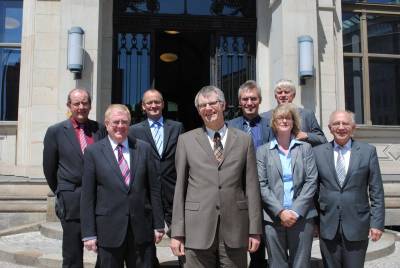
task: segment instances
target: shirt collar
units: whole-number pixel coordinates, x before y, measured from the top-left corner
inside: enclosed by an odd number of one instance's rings
[[[219,133],[221,137],[222,140],[225,135],[227,130],[227,128],[225,124],[224,124],[222,128],[218,130]],[[213,130],[206,127],[207,134],[208,136],[213,138],[216,131]]]
[[[337,150],[341,149],[342,150],[347,151],[351,149],[352,141],[352,139],[349,139],[347,143],[343,146],[338,145],[334,140],[334,149]]]
[[[291,136],[291,140],[289,146],[289,150],[291,150],[295,145],[299,144],[303,143],[302,142],[294,138],[294,136]],[[278,145],[278,143],[276,137],[274,137],[270,142],[270,150],[271,150],[277,147]]]
[[[75,129],[80,127],[81,126],[86,127],[87,123],[88,122],[82,123],[77,122],[74,118],[71,117],[70,120],[73,127],[74,129],[75,127]]]
[[[156,122],[159,123],[162,128],[164,123],[163,120],[164,122],[163,117],[162,115],[157,121],[152,119],[148,118],[147,119],[149,123],[149,126],[152,127],[153,127]]]
[[[117,144],[114,140],[113,141],[109,135],[108,138],[112,147],[113,151],[117,149],[115,148],[118,146],[118,142]],[[126,138],[121,144],[123,145],[124,149],[127,149],[128,147],[128,139]]]

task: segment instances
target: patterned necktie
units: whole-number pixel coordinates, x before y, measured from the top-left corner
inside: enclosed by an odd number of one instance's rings
[[[245,130],[248,135],[252,136],[252,132],[251,123],[248,121],[246,121],[245,124]]]
[[[217,160],[220,164],[223,159],[223,146],[221,141],[221,137],[219,133],[220,132],[215,132],[213,142],[214,140],[214,147],[213,149],[216,160]]]
[[[84,124],[78,124],[79,132],[79,141],[82,152],[82,154],[87,146],[87,142],[86,137],[84,130]]]
[[[118,162],[123,178],[126,185],[129,186],[130,182],[130,170],[128,164],[123,155],[122,149],[123,151],[123,146],[122,144],[118,144],[117,148],[118,150]]]
[[[154,129],[154,141],[156,145],[157,150],[160,157],[162,155],[163,145],[162,135],[161,124],[159,122],[155,122],[153,123]]]
[[[336,171],[340,186],[343,187],[343,186],[345,179],[346,176],[345,163],[342,151],[342,147],[338,147],[337,152],[338,152],[336,166]]]

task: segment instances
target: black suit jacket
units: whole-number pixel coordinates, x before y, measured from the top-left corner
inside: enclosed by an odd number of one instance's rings
[[[322,130],[317,121],[314,113],[310,110],[303,108],[298,108],[298,110],[301,120],[301,129],[302,131],[307,133],[308,137],[309,138],[305,141],[314,146],[328,142],[327,141],[326,138]],[[261,116],[265,118],[269,126],[270,126],[270,122],[272,115],[272,110],[270,110],[266,112],[261,114]]]
[[[57,196],[58,205],[57,214],[62,219],[79,219],[80,212],[79,211],[80,198],[83,170],[83,156],[79,142],[77,138],[71,121],[68,119],[59,123],[49,127],[45,135],[44,141],[43,160],[43,170],[48,184],[50,188]],[[89,120],[86,131],[88,135],[92,135],[95,142],[106,136],[107,131],[104,126],[95,121]]]
[[[164,133],[163,152],[161,157],[159,156],[156,145],[153,139],[148,121],[147,119],[130,127],[129,134],[130,137],[137,138],[148,142],[151,146],[151,154],[154,160],[158,174],[159,179],[162,185],[162,189],[164,202],[164,206],[169,205],[172,210],[173,197],[175,188],[176,180],[175,158],[175,154],[178,136],[184,132],[184,129],[182,123],[164,118]]]
[[[164,229],[164,222],[160,194],[160,186],[156,178],[154,163],[151,159],[150,145],[137,139],[129,139],[131,180],[129,187],[125,185],[119,166],[108,138],[102,140],[88,147],[84,156],[84,170],[81,200],[81,215],[82,237],[97,237],[98,245],[104,247],[119,247],[123,242],[126,236],[128,227],[132,229],[136,244],[154,241],[154,229]]]
[[[261,126],[261,132],[262,144],[268,143],[274,136],[272,129],[269,127],[269,123],[266,118],[262,117],[261,118],[260,124]],[[243,131],[247,131],[244,128],[244,120],[243,116],[239,116],[239,117],[233,119],[227,122],[228,126],[233,127],[239,129]]]

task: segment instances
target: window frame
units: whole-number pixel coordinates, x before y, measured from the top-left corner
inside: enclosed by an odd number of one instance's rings
[[[400,54],[380,53],[369,53],[368,48],[368,28],[367,15],[372,14],[376,15],[395,16],[400,16],[400,4],[382,4],[361,2],[357,3],[348,3],[342,2],[342,12],[347,12],[358,13],[360,17],[360,33],[361,51],[360,53],[348,52],[343,51],[343,58],[360,58],[361,60],[362,75],[363,107],[363,122],[360,124],[372,126],[371,102],[370,97],[371,93],[370,84],[369,65],[369,61],[371,58],[382,59],[400,59]]]

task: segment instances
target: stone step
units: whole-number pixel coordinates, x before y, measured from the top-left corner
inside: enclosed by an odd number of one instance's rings
[[[36,267],[42,267],[46,268],[55,267],[61,267],[62,260],[61,249],[61,225],[57,222],[47,223],[38,225],[39,231],[34,231],[4,236],[0,237],[0,259],[8,262]],[[385,232],[380,241],[376,242],[370,242],[368,247],[366,260],[369,261],[384,257],[391,254],[395,249],[395,238],[397,233],[391,232]],[[162,267],[177,267],[177,258],[173,256],[169,247],[169,239],[165,238],[157,247],[157,255]],[[320,250],[319,249],[319,239],[313,241],[312,252],[313,267],[322,267]],[[94,253],[85,251],[85,267],[94,267],[96,256]]]
[[[20,200],[16,199],[18,200],[0,200],[0,213],[13,213],[32,212],[45,213],[47,210],[47,201],[45,200]]]

